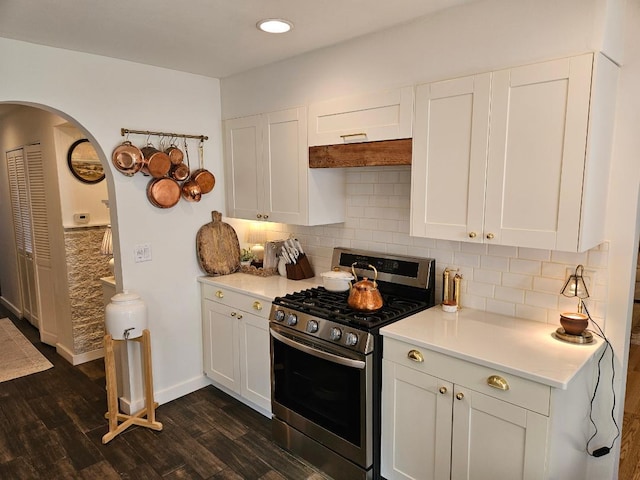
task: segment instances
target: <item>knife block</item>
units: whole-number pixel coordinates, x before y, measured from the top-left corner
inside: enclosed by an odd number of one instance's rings
[[[287,278],[293,280],[299,280],[308,278],[312,278],[314,274],[313,270],[305,254],[300,254],[300,255],[296,264],[286,264]]]

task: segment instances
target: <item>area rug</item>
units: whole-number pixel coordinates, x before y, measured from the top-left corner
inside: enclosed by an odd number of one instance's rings
[[[49,369],[54,367],[14,325],[12,321],[7,318],[2,318],[0,321],[0,382],[3,382]]]

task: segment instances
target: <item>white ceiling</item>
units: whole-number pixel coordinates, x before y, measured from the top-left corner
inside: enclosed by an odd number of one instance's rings
[[[127,60],[220,78],[404,23],[440,10],[477,0],[0,0],[0,36],[40,44]],[[287,18],[296,26],[290,33],[271,35],[258,31],[255,26],[260,19],[273,17]]]

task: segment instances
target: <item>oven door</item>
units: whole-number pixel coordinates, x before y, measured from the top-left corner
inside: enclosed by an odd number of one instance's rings
[[[275,416],[300,432],[366,469],[372,465],[372,439],[371,435],[372,421],[372,355],[362,355],[317,339],[312,338],[271,323],[272,411]]]

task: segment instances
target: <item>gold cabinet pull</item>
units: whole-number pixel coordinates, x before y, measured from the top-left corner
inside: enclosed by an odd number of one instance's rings
[[[224,295],[223,291],[219,290],[218,290],[215,292],[215,296],[218,298],[223,298],[224,296]]]
[[[469,238],[475,238],[477,235],[477,233],[473,231],[472,231],[468,233]]]
[[[269,217],[270,216],[265,214],[263,217],[265,220],[269,218]]]
[[[258,311],[261,311],[263,307],[259,301],[254,301],[253,306],[254,309]]]
[[[487,378],[487,384],[492,387],[495,388],[505,391],[509,390],[509,386],[508,381],[504,378],[500,376],[496,375],[493,375]]]
[[[366,133],[364,132],[358,132],[360,133],[357,133],[345,134],[339,136],[344,139],[349,137],[362,136],[366,136]]]
[[[255,216],[259,219],[262,218],[262,214],[258,214]]]
[[[231,311],[230,316],[235,317],[236,317],[237,313],[236,312],[232,312]]]
[[[462,393],[457,393],[456,395],[456,399],[458,400],[462,400],[464,398],[464,394]]]
[[[242,319],[243,317],[243,315],[242,314],[238,314],[237,317],[237,319]]]
[[[407,353],[408,358],[416,362],[420,363],[424,362],[424,358],[420,351],[413,349]]]
[[[494,234],[492,233],[488,233],[486,236],[486,238],[490,240],[494,238]]]
[[[447,388],[443,386],[439,388],[439,393],[444,394],[448,393],[447,392]]]

